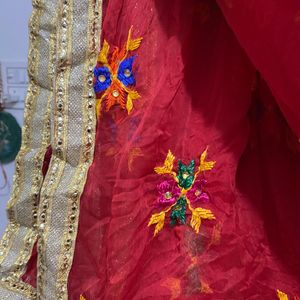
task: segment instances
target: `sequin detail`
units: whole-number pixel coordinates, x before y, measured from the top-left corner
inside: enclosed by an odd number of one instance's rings
[[[134,39],[131,38],[132,32],[132,26],[129,31],[127,41],[121,50],[117,46],[109,56],[110,46],[106,40],[104,40],[103,46],[99,54],[97,65],[94,70],[94,88],[97,100],[96,109],[97,117],[99,117],[102,109],[102,104],[105,103],[105,111],[109,111],[112,106],[119,105],[122,109],[126,109],[129,115],[133,108],[133,101],[141,97],[135,89],[134,91],[135,79],[133,72],[133,64],[136,56],[129,56],[130,52],[138,49],[141,43],[142,39],[141,37]]]
[[[178,169],[177,174],[174,170],[174,163],[175,157],[169,149],[169,151],[163,166],[156,167],[154,170],[158,175],[166,175],[172,178],[161,182],[157,187],[159,195],[157,202],[157,206],[161,211],[152,215],[148,224],[148,226],[155,225],[154,236],[158,234],[163,228],[167,214],[169,214],[170,222],[171,226],[187,224],[187,211],[191,212],[190,226],[194,229],[196,233],[199,233],[202,218],[203,219],[214,220],[215,216],[210,210],[199,207],[199,204],[204,203],[208,203],[210,199],[209,195],[203,189],[207,182],[204,178],[204,172],[207,171],[212,170],[215,164],[215,161],[206,161],[208,150],[207,148],[201,155],[198,168],[195,171],[195,161],[193,160],[187,165],[183,164],[179,159],[178,164]],[[202,178],[198,180],[199,174],[202,174]]]

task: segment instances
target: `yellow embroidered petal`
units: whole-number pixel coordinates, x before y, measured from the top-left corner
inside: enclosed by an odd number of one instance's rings
[[[127,50],[130,51],[136,50],[138,47],[139,49],[139,47],[141,43],[143,38],[141,37],[133,40],[130,40],[128,44],[127,45]]]
[[[155,167],[154,170],[157,174],[173,174],[172,169],[173,171],[173,163],[175,159],[175,157],[170,150],[169,150],[166,158],[164,162],[164,165],[160,167]]]
[[[98,62],[104,65],[108,65],[108,59],[109,47],[110,49],[108,42],[105,40],[104,40],[102,48],[98,56]]]
[[[148,224],[148,227],[152,225],[156,224],[155,228],[154,235],[155,236],[161,231],[164,225],[165,217],[165,212],[163,211],[159,213],[157,213],[152,215],[150,220]]]
[[[129,115],[132,110],[133,108],[133,102],[131,98],[130,98],[128,94],[126,105],[126,108]]]
[[[96,101],[96,115],[98,119],[100,115],[101,104],[101,100],[100,99]]]
[[[277,290],[277,293],[278,299],[283,300],[289,300],[288,297],[288,295],[284,293],[279,290]]]
[[[191,227],[195,230],[196,233],[199,233],[201,222],[201,217],[196,213],[192,212],[192,218],[190,222]]]
[[[201,154],[200,161],[199,172],[208,171],[212,169],[213,169],[214,166],[216,162],[214,161],[206,161],[207,156],[208,152],[208,146],[205,151]]]
[[[128,38],[126,48],[127,51],[132,51],[138,49],[140,45],[143,39],[144,38],[140,37],[136,39],[131,39],[132,27],[131,27],[128,34]]]
[[[80,299],[81,300],[86,300],[81,294]]]
[[[192,228],[197,232],[195,233],[199,233],[199,231],[201,223],[201,219],[207,219],[211,220],[215,219],[215,218],[212,212],[209,210],[203,209],[201,208],[191,209],[192,213],[192,218],[190,224]]]
[[[102,102],[104,98],[105,98],[107,94],[105,92],[101,97],[100,99],[97,99],[96,104],[96,108],[95,106],[96,111],[96,115],[98,119],[100,117],[101,109]]]
[[[130,113],[133,108],[133,100],[135,100],[139,98],[140,98],[140,96],[137,91],[128,91],[127,101],[126,104],[126,108],[128,112],[128,114]]]

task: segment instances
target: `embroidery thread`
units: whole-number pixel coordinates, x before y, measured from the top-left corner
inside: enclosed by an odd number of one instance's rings
[[[105,102],[105,111],[108,111],[114,105],[120,105],[122,109],[126,109],[129,115],[133,108],[133,101],[141,97],[139,93],[133,88],[135,84],[135,79],[132,68],[136,56],[128,56],[131,52],[139,48],[143,38],[141,37],[132,40],[132,26],[129,31],[127,41],[124,46],[120,49],[116,46],[109,58],[109,51],[110,47],[107,41],[104,40],[103,46],[99,54],[97,64],[94,70],[94,88],[97,100],[96,107],[96,113],[99,118],[101,111],[103,102]]]
[[[287,294],[286,294],[279,290],[277,290],[277,295],[278,299],[283,300],[288,300],[289,299]]]
[[[199,232],[202,219],[214,220],[215,216],[210,210],[197,207],[199,203],[208,203],[210,199],[209,195],[202,189],[208,182],[203,178],[198,180],[198,176],[202,173],[213,169],[216,161],[206,161],[208,152],[208,148],[201,154],[199,166],[195,172],[195,162],[193,159],[188,166],[178,160],[178,174],[174,170],[174,163],[175,157],[169,149],[169,151],[163,165],[153,169],[158,175],[169,175],[172,179],[165,180],[158,185],[157,188],[159,195],[157,202],[157,206],[164,209],[158,213],[153,214],[150,219],[148,226],[155,225],[154,236],[156,236],[163,228],[165,222],[166,214],[170,212],[170,222],[171,226],[175,226],[177,224],[186,224],[186,218],[187,210],[191,212],[190,226],[194,229],[197,234]]]

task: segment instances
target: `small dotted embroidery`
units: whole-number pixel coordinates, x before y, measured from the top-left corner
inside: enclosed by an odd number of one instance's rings
[[[195,162],[193,159],[189,165],[185,165],[179,159],[178,164],[178,174],[173,169],[173,165],[175,157],[169,149],[169,151],[163,166],[157,167],[153,170],[160,175],[168,175],[172,179],[163,180],[157,187],[159,195],[157,202],[157,206],[162,210],[159,212],[152,215],[148,224],[148,226],[155,225],[154,236],[158,234],[163,228],[165,222],[166,214],[170,212],[170,222],[171,226],[186,224],[186,218],[187,210],[191,212],[190,226],[198,233],[199,233],[202,218],[210,220],[216,219],[210,210],[197,207],[200,203],[207,203],[211,200],[209,196],[203,189],[207,182],[204,178],[198,179],[200,174],[206,171],[212,170],[215,164],[215,161],[206,161],[208,150],[207,148],[201,155],[199,166],[195,173]]]
[[[115,105],[120,105],[122,109],[126,109],[129,115],[133,108],[133,101],[141,97],[140,96],[137,91],[132,88],[135,86],[135,78],[133,72],[133,64],[137,56],[129,56],[130,52],[139,48],[142,41],[142,36],[136,39],[132,39],[132,26],[129,31],[127,41],[123,48],[119,49],[118,47],[115,48],[109,58],[109,51],[110,47],[107,41],[104,40],[103,46],[99,54],[97,65],[94,70],[94,88],[97,100],[96,109],[97,117],[99,117],[102,109],[102,102],[105,102],[105,111],[109,111],[110,108]]]

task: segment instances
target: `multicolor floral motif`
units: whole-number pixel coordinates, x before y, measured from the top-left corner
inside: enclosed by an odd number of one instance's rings
[[[157,207],[163,210],[158,213],[153,214],[147,226],[155,225],[154,236],[158,234],[163,228],[165,222],[166,214],[170,212],[170,222],[171,226],[183,224],[186,224],[187,210],[191,212],[190,226],[198,233],[199,233],[202,218],[210,220],[216,219],[210,210],[199,207],[199,204],[204,203],[208,203],[210,199],[208,194],[203,189],[207,183],[207,182],[204,178],[198,179],[199,174],[213,169],[215,162],[213,161],[205,161],[209,150],[207,149],[201,154],[199,166],[195,172],[195,162],[193,159],[189,165],[185,165],[179,159],[178,164],[178,174],[173,169],[175,157],[169,149],[169,151],[163,166],[154,168],[154,170],[157,174],[170,176],[173,179],[168,179],[161,182],[157,187],[158,192]]]
[[[123,48],[120,49],[116,46],[109,59],[109,51],[110,47],[107,41],[104,40],[103,46],[99,54],[97,65],[94,70],[94,88],[97,100],[96,109],[97,116],[99,117],[102,107],[102,103],[105,102],[105,111],[108,111],[113,105],[120,105],[122,108],[127,110],[128,114],[133,110],[133,101],[141,97],[140,96],[137,91],[133,89],[135,83],[135,79],[132,68],[136,56],[129,56],[130,52],[138,49],[142,41],[142,37],[135,39],[131,39],[132,32],[132,28],[130,28],[127,41]]]

